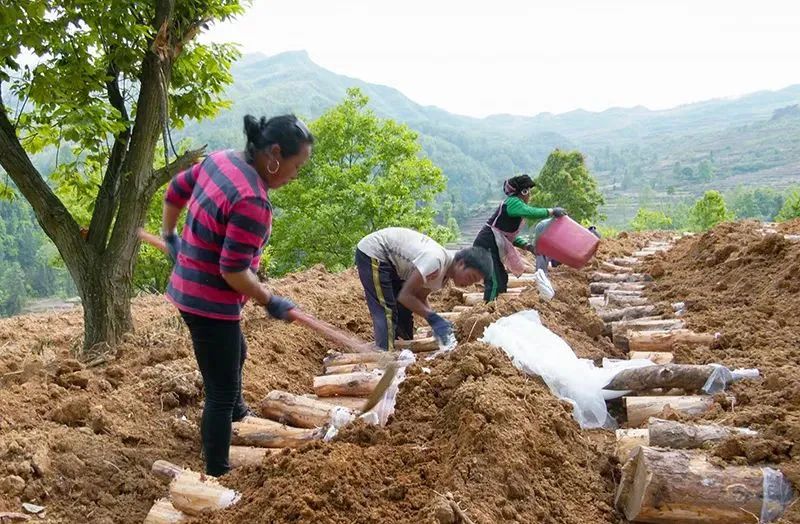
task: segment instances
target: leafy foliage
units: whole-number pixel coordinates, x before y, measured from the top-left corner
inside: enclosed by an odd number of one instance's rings
[[[795,188],[790,192],[775,219],[779,221],[788,221],[796,218],[800,218],[800,188]]]
[[[635,231],[660,230],[665,230],[674,228],[672,219],[662,212],[660,211],[643,208],[639,208],[636,217],[631,221],[630,228]]]
[[[359,89],[349,89],[345,100],[310,124],[317,139],[311,159],[297,180],[270,197],[278,209],[271,241],[274,270],[279,274],[320,263],[332,269],[340,269],[352,265],[356,243],[365,235],[382,227],[399,226],[420,230],[443,242],[453,237],[451,231],[434,223],[434,198],[445,189],[445,180],[440,169],[428,159],[421,156],[416,134],[407,127],[390,120],[379,119],[367,106],[368,98]]]
[[[748,188],[738,187],[726,196],[726,201],[730,203],[730,208],[735,214],[737,218],[752,218],[764,221],[772,221],[778,213],[782,207],[785,199],[784,195],[770,188]]]
[[[704,231],[709,229],[719,223],[734,219],[734,214],[727,209],[725,201],[722,195],[717,191],[712,190],[705,193],[703,197],[697,200],[690,212],[690,221],[694,228],[700,231]]]
[[[541,206],[550,207],[560,206],[566,208],[572,218],[579,222],[592,222],[606,218],[599,211],[600,206],[604,204],[604,199],[598,188],[596,179],[591,175],[586,166],[583,155],[577,151],[562,151],[557,149],[551,153],[537,178],[531,201]]]

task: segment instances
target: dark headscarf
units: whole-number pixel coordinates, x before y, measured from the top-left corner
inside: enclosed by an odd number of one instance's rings
[[[518,194],[524,190],[535,187],[535,183],[528,174],[523,174],[511,178],[505,181],[503,188],[505,194],[509,196]]]

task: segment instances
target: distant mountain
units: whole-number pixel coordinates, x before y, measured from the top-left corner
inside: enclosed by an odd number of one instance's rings
[[[448,192],[457,204],[471,205],[499,195],[499,180],[521,171],[536,174],[553,148],[577,148],[584,151],[611,204],[608,210],[611,223],[622,224],[636,211],[635,196],[644,190],[661,194],[665,198],[696,194],[708,187],[729,187],[733,185],[787,185],[800,182],[799,110],[800,84],[777,91],[763,91],[732,99],[717,99],[656,111],[643,107],[613,108],[600,112],[578,110],[560,114],[543,113],[535,116],[494,115],[483,119],[452,114],[437,107],[419,105],[391,87],[373,84],[331,72],[314,63],[303,50],[271,56],[248,54],[233,66],[234,83],[227,92],[234,105],[213,120],[187,125],[183,133],[214,147],[229,147],[241,143],[243,114],[270,115],[290,111],[311,120],[342,100],[348,87],[359,87],[370,99],[370,105],[378,115],[406,123],[420,134],[420,141],[427,154],[443,169],[450,182]]]

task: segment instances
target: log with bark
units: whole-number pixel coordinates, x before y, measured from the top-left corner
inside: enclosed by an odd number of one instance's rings
[[[613,322],[623,320],[628,320],[650,316],[654,314],[657,310],[655,305],[643,305],[641,306],[634,306],[623,308],[608,310],[598,313],[601,319],[605,322]]]
[[[663,411],[668,405],[673,411],[683,414],[693,416],[700,415],[710,410],[715,404],[713,396],[707,395],[699,395],[697,396],[661,396],[623,397],[627,415],[627,421],[630,426],[638,426],[644,423],[651,417],[658,417]]]
[[[717,335],[705,333],[696,333],[690,330],[684,329],[669,329],[671,330],[651,331],[640,331],[627,334],[629,351],[671,351],[676,344],[696,346],[697,345],[712,346],[717,339]]]
[[[684,325],[683,321],[676,319],[660,319],[662,318],[650,319],[641,318],[630,320],[611,322],[611,333],[615,346],[627,350],[629,349],[628,332],[653,331],[669,331],[677,329],[682,329]]]
[[[632,429],[617,429],[615,433],[616,439],[615,454],[620,463],[624,464],[640,446],[649,446],[649,433],[648,429],[630,428]]]
[[[473,306],[484,302],[483,293],[464,293],[463,298],[464,304],[469,306]]]
[[[641,262],[639,259],[632,257],[618,257],[617,258],[613,258],[609,261],[618,266],[631,267],[635,266]]]
[[[700,448],[709,443],[717,442],[735,436],[746,438],[751,438],[757,436],[758,432],[745,428],[729,427],[712,424],[701,425],[697,424],[690,424],[673,421],[652,418],[648,420],[649,446],[679,449],[685,449]]]
[[[176,509],[168,499],[163,498],[156,501],[155,502],[148,513],[144,521],[144,524],[176,524],[186,522],[189,518],[186,514]]]
[[[329,366],[325,367],[325,374],[331,375],[332,374],[338,374],[358,372],[369,372],[376,369],[383,369],[386,364],[375,362],[362,362],[364,363],[347,364],[336,366]]]
[[[366,397],[375,389],[383,373],[377,370],[370,372],[359,372],[329,375],[316,376],[313,380],[313,390],[316,395],[322,397],[347,396]]]
[[[608,290],[643,290],[650,284],[646,282],[637,283],[617,282],[590,282],[590,293],[596,295],[601,295]]]
[[[785,488],[791,493],[787,480],[778,472],[757,466],[721,466],[710,463],[706,455],[696,451],[676,450],[660,450],[641,446],[637,453],[624,467],[621,481],[615,497],[615,505],[629,521],[651,523],[681,523],[734,524],[759,522],[764,502],[765,473],[768,476],[766,484]],[[774,510],[773,515],[780,515],[788,501],[776,500],[767,507]]]
[[[164,480],[171,481],[185,471],[182,467],[164,460],[155,460],[151,467],[151,472],[155,475]]]
[[[508,289],[520,288],[524,288],[535,285],[534,275],[524,275],[521,277],[516,277],[510,276],[507,285]]]
[[[385,362],[396,361],[400,354],[399,352],[392,352],[374,351],[376,352],[354,353],[340,353],[336,352],[328,355],[323,359],[323,364],[326,369],[331,366],[335,366],[352,364],[370,362]]]
[[[408,349],[414,353],[439,350],[439,346],[435,337],[431,336],[426,338],[410,340],[403,340],[399,339],[395,341],[395,348],[399,350]]]
[[[314,428],[323,427],[329,424],[331,419],[331,412],[334,407],[327,403],[283,391],[273,390],[263,399],[260,405],[260,412],[264,417],[299,428]]]
[[[303,394],[304,397],[334,406],[341,406],[352,410],[355,415],[361,412],[365,404],[365,399],[362,397],[349,397],[345,396],[327,397],[319,397],[313,394]]]
[[[611,308],[620,308],[636,306],[644,306],[652,302],[648,299],[641,296],[631,295],[611,294],[607,292],[604,296],[604,306]]]
[[[670,352],[629,352],[628,356],[630,360],[639,359],[647,359],[658,365],[671,364],[674,359],[674,354]]]
[[[599,263],[602,271],[611,272],[611,273],[630,272],[631,270],[629,266],[625,266],[614,264],[616,263],[603,261]]]
[[[272,421],[265,421],[271,424],[237,422],[233,423],[232,443],[239,446],[249,446],[267,448],[292,448],[299,447],[311,441],[323,439],[324,433],[324,428],[308,429],[288,426]]]
[[[602,310],[605,306],[605,300],[603,297],[593,296],[589,296],[588,302],[590,307],[596,310]]]
[[[457,305],[453,307],[453,311],[462,313],[465,312],[473,310],[472,306],[458,305]]]
[[[637,282],[648,282],[653,281],[653,278],[649,275],[641,273],[632,273],[628,272],[624,273],[616,273],[616,274],[600,272],[593,272],[590,276],[590,282],[602,282],[621,283],[626,282],[630,283]]]
[[[613,336],[612,328],[614,324],[617,324],[623,322],[653,321],[660,321],[665,320],[662,316],[658,315],[649,316],[641,317],[634,319],[629,319],[616,321],[606,322],[604,324],[604,329],[603,334],[607,336]]]
[[[643,391],[653,389],[663,389],[678,388],[687,391],[700,391],[714,371],[716,367],[707,365],[667,364],[625,369],[616,374],[605,387],[606,390],[627,391]]]
[[[262,463],[264,457],[269,454],[273,454],[281,452],[281,448],[269,448],[246,446],[241,446],[231,445],[229,453],[229,461],[231,468],[235,468],[252,465],[258,465]]]

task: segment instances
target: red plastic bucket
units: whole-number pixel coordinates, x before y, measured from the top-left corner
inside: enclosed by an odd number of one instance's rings
[[[567,216],[541,221],[536,227],[535,247],[537,254],[545,256],[574,268],[578,269],[583,267],[592,259],[599,245],[599,239],[590,231]]]

